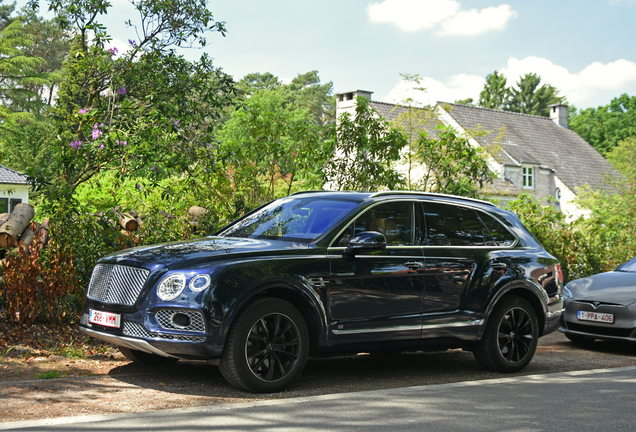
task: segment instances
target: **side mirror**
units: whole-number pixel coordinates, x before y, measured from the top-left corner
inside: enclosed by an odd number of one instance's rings
[[[348,255],[355,255],[356,251],[361,251],[382,250],[386,248],[386,239],[384,235],[378,232],[372,231],[365,231],[353,236],[349,241],[348,247],[344,250],[343,254]]]

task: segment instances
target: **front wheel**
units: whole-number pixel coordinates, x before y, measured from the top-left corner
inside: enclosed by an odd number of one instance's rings
[[[536,350],[538,339],[538,322],[535,311],[527,301],[519,297],[510,297],[502,300],[494,309],[489,319],[482,339],[473,352],[474,356],[480,365],[487,369],[499,372],[517,372],[523,369],[531,360]]]
[[[302,372],[308,355],[309,339],[307,327],[301,313],[288,302],[277,298],[264,297],[251,303],[240,313],[229,332],[219,364],[220,372],[230,384],[241,389],[257,393],[274,392],[281,391],[295,380]]]

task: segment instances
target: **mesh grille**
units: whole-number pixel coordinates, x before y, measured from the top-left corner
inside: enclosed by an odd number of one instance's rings
[[[94,268],[87,294],[89,298],[107,303],[131,306],[134,305],[138,297],[149,274],[148,270],[125,266],[97,264]]]
[[[191,310],[168,309],[158,310],[156,317],[160,326],[165,329],[172,330],[203,332],[205,331],[205,323],[203,315],[199,311]],[[172,321],[172,316],[176,313],[180,313],[186,315],[190,318],[190,324],[185,327],[176,327]]]
[[[144,326],[137,322],[131,321],[123,321],[123,334],[128,336],[135,337],[178,341],[197,342],[205,342],[205,337],[200,337],[176,335],[167,335],[148,331]]]

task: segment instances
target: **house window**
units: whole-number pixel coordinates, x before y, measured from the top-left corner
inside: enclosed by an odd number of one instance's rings
[[[14,210],[15,206],[23,202],[22,201],[22,200],[18,198],[13,198],[11,199],[10,200],[10,207],[9,212],[11,212]]]
[[[527,189],[534,189],[534,169],[531,167],[523,167],[523,187]]]
[[[0,198],[0,213],[9,213],[9,209],[8,207],[9,205],[8,198]]]

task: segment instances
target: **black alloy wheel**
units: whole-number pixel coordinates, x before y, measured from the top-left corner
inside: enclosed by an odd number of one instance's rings
[[[538,322],[534,310],[526,300],[518,297],[510,297],[502,300],[500,304],[495,308],[488,321],[484,335],[479,345],[474,351],[474,355],[477,360],[484,368],[500,372],[516,372],[522,370],[531,360],[536,350],[538,339]]]
[[[256,392],[274,392],[282,390],[300,375],[306,361],[308,352],[308,331],[302,315],[288,302],[275,298],[261,298],[247,306],[237,319],[229,333],[219,366],[222,374],[230,384],[245,390]]]

